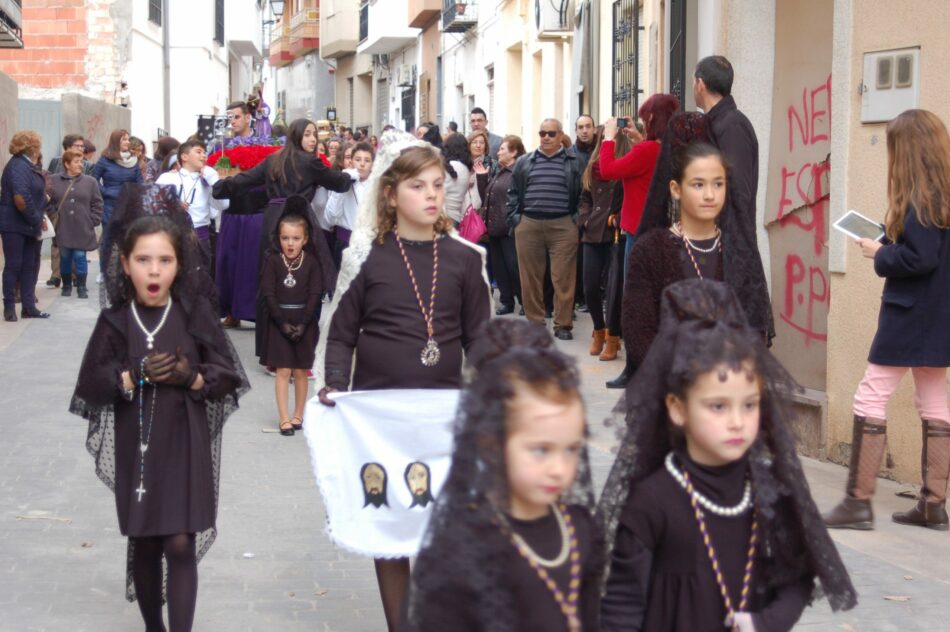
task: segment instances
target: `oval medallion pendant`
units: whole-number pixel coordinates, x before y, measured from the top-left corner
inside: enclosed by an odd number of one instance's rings
[[[296,280],[292,274],[288,273],[288,274],[282,283],[288,288],[293,288],[296,284]]]

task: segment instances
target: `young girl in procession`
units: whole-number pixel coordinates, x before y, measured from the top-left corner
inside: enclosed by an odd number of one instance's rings
[[[816,578],[834,610],[853,608],[857,595],[810,495],[791,430],[796,383],[766,349],[758,333],[749,326],[732,290],[723,283],[688,279],[664,290],[660,329],[646,359],[626,391],[624,436],[600,501],[599,516],[606,529],[611,562],[601,609],[603,631],[720,632],[724,630],[784,632],[791,629],[815,595]]]
[[[592,519],[593,497],[585,440],[587,433],[579,376],[574,360],[555,349],[553,337],[542,327],[522,321],[494,320],[475,344],[468,362],[476,374],[463,392],[456,426],[452,467],[440,494],[414,572],[405,629],[415,631],[448,630],[463,632],[486,630],[520,632],[599,631],[599,595],[603,568],[602,541]]]
[[[293,196],[287,200],[273,236],[273,242],[263,261],[260,285],[261,294],[266,302],[269,319],[264,330],[260,364],[276,367],[275,385],[280,433],[285,436],[291,436],[301,429],[309,385],[307,373],[313,367],[318,336],[318,324],[321,301],[324,292],[332,292],[336,279],[336,270],[329,260],[319,260],[313,242],[314,230],[309,218],[309,201],[301,196]],[[291,375],[294,381],[295,401],[293,417],[288,414],[288,394]]]
[[[112,257],[107,275],[107,289],[111,306],[101,312],[85,353],[69,411],[89,420],[87,448],[94,457],[98,476],[114,491],[120,531],[128,538],[127,599],[137,601],[148,632],[163,632],[162,598],[167,594],[170,629],[175,632],[191,630],[197,594],[197,563],[215,540],[222,426],[249,387],[236,352],[222,331],[212,304],[205,296],[210,279],[197,280],[200,255],[187,215],[182,213],[173,191],[157,187],[121,197],[112,220],[119,256]],[[163,557],[167,574],[167,591],[163,591]]]
[[[672,178],[667,185],[679,211],[678,220],[668,228],[657,228],[637,239],[630,254],[624,292],[622,329],[628,360],[634,368],[642,363],[658,330],[661,299],[663,289],[675,282],[691,278],[721,280],[724,254],[720,230],[717,223],[726,198],[727,169],[719,149],[705,143],[693,141],[675,151],[672,158]]]
[[[425,388],[430,389],[458,389],[461,385],[462,355],[468,350],[480,326],[490,318],[490,291],[484,274],[483,253],[457,236],[443,210],[445,174],[441,155],[432,146],[401,132],[384,134],[365,196],[359,209],[348,249],[344,253],[338,283],[321,338],[315,367],[321,403],[334,405],[328,394],[334,391]],[[389,630],[395,630],[409,581],[409,559],[375,559],[377,577]]]
[[[888,205],[885,221],[886,243],[868,239],[857,240],[864,256],[873,260],[874,272],[885,279],[877,332],[871,345],[866,372],[858,387],[853,403],[854,423],[850,466],[845,498],[824,517],[828,527],[873,529],[874,519],[871,504],[876,479],[886,448],[886,405],[909,369],[913,374],[916,393],[916,405],[922,422],[922,486],[916,506],[906,511],[892,514],[893,522],[945,531],[950,525],[945,507],[950,465],[950,429],[946,377],[950,359],[950,334],[946,333],[950,315],[950,136],[943,122],[933,113],[922,110],[907,110],[887,124],[888,183]]]
[[[334,231],[333,252],[334,262],[338,269],[342,259],[342,252],[348,247],[351,233],[355,223],[357,210],[367,187],[367,181],[370,175],[375,155],[375,151],[372,146],[364,142],[359,142],[353,148],[352,160],[353,168],[345,172],[355,179],[352,187],[349,192],[341,193],[331,192],[324,210],[325,224],[332,227]]]

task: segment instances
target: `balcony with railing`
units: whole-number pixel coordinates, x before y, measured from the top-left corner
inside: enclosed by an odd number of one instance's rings
[[[292,63],[294,56],[290,49],[290,27],[289,23],[284,24],[287,20],[285,15],[275,24],[272,32],[269,53],[269,62],[272,67],[282,67]]]
[[[290,32],[290,51],[294,56],[298,57],[318,49],[320,45],[320,9],[309,8],[300,10],[291,17]]]
[[[426,26],[441,13],[442,5],[442,0],[409,0],[409,11],[408,15],[410,27],[421,28]]]
[[[22,33],[22,15],[21,0],[0,0],[0,48],[23,48]]]
[[[360,9],[361,15],[360,19],[361,39],[357,51],[361,54],[388,54],[396,51],[414,42],[420,33],[420,29],[407,26],[407,17],[409,9],[409,0],[380,0],[375,2],[362,5]]]
[[[338,2],[329,3],[324,2],[319,9],[320,30],[319,35],[320,56],[325,59],[336,59],[356,52],[359,41],[359,23],[360,7],[354,2]]]
[[[478,8],[476,0],[443,0],[442,21],[442,28],[443,32],[457,33],[463,33],[474,27],[477,23],[477,14]]]

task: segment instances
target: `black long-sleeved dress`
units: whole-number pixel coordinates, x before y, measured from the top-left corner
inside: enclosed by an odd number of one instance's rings
[[[420,354],[428,339],[426,327],[406,268],[393,233],[386,233],[383,244],[376,242],[357,276],[343,294],[329,325],[325,362],[326,385],[342,390],[350,389],[354,350],[356,355],[355,369],[352,373],[352,390],[408,388],[460,388],[463,355],[474,339],[480,326],[490,318],[490,301],[488,288],[482,272],[482,259],[474,249],[448,236],[439,236],[438,252],[439,260],[434,322],[434,336],[441,352],[441,359],[435,366],[427,367],[421,363]],[[428,310],[433,273],[433,243],[402,240],[406,255],[412,267],[423,302]]]
[[[262,365],[283,368],[308,369],[313,367],[318,333],[317,310],[324,291],[323,277],[320,265],[311,252],[305,251],[300,268],[292,273],[296,284],[290,288],[284,284],[288,271],[280,254],[272,252],[265,258],[261,276],[260,291],[267,304],[269,319],[264,328],[260,361]],[[297,342],[292,342],[280,332],[280,327],[283,323],[307,325],[303,335]]]
[[[665,468],[661,468],[635,486],[621,515],[611,562],[611,568],[601,610],[603,632],[723,632],[726,609],[688,495]],[[768,564],[767,552],[759,547],[753,570],[748,611],[752,613],[757,630],[775,632],[791,630],[808,602],[813,586],[812,578],[804,577],[777,588],[768,589],[763,586],[763,565]],[[734,608],[739,606],[753,518],[752,510],[736,517],[723,517],[704,510],[705,519]],[[696,464],[682,451],[677,451],[677,465],[686,470],[698,491],[719,505],[734,506],[741,500],[749,467],[747,458],[722,467],[709,467]]]

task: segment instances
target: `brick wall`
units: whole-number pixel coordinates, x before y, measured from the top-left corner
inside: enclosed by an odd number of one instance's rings
[[[85,88],[87,81],[86,56],[90,41],[88,34],[86,3],[82,0],[31,0],[24,3],[22,11],[24,49],[0,49],[0,69],[23,86],[39,88]]]

